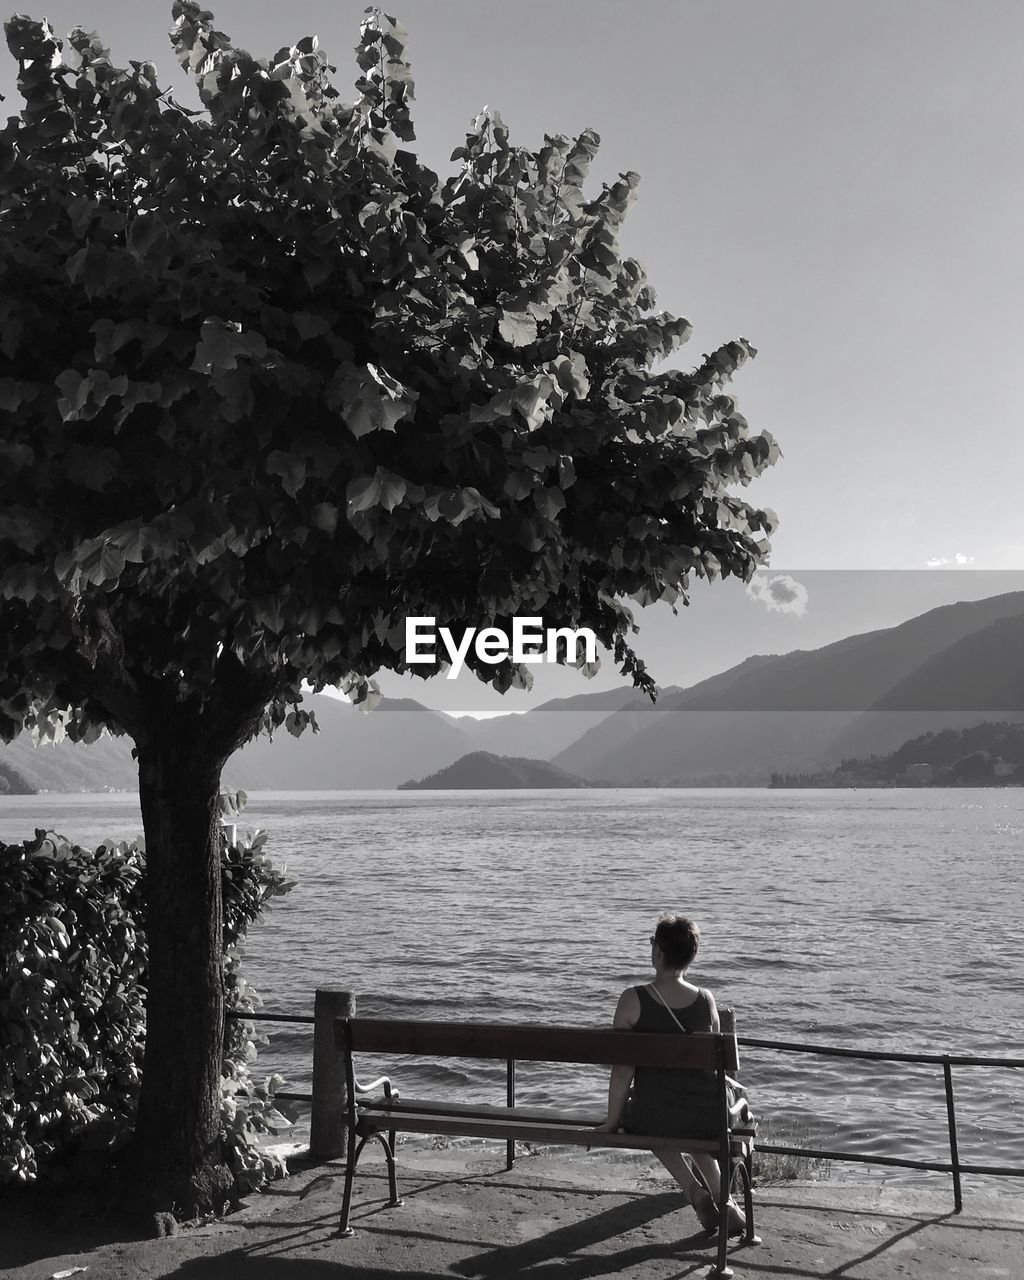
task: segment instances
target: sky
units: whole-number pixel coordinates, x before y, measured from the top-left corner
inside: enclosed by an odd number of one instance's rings
[[[745,335],[760,352],[734,379],[733,390],[753,429],[775,434],[784,458],[744,494],[780,514],[769,575],[806,583],[804,609],[771,609],[737,585],[699,586],[681,619],[656,609],[642,618],[640,646],[662,684],[687,683],[749,653],[806,647],[909,617],[934,603],[1024,586],[1024,522],[1021,517],[1024,296],[1024,7],[1016,0],[856,0],[511,0],[407,0],[386,6],[409,30],[419,155],[443,174],[471,119],[486,103],[502,112],[514,142],[536,147],[547,133],[575,134],[589,125],[603,138],[592,188],[630,168],[641,173],[640,197],[623,230],[623,248],[643,262],[664,309],[692,320],[695,334],[675,362],[687,368],[724,341]],[[348,101],[357,72],[352,51],[364,5],[346,0],[222,0],[212,5],[219,28],[259,56],[315,32],[337,68],[336,83]],[[100,32],[117,63],[151,58],[175,95],[187,101],[189,85],[166,40],[171,5],[163,0],[43,0],[29,11],[64,33],[76,24]],[[537,690],[579,693],[615,680],[606,669],[589,687],[573,673],[542,671]],[[18,110],[14,61],[0,53],[1,112]],[[422,700],[451,706],[451,686],[436,680],[407,686]],[[486,690],[464,694],[483,710]]]

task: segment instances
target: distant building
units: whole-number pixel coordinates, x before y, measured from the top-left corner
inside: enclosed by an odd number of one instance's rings
[[[909,764],[904,771],[904,776],[907,782],[912,785],[927,785],[933,781],[934,771],[932,764],[925,762]]]

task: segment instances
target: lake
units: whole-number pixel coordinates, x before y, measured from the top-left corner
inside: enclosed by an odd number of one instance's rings
[[[267,852],[299,882],[249,935],[245,971],[271,1011],[308,1013],[317,985],[351,989],[361,1013],[606,1025],[622,987],[650,978],[648,936],[662,910],[684,911],[699,922],[704,940],[690,976],[736,1010],[740,1035],[884,1050],[1020,1056],[1024,1045],[1024,910],[1020,901],[1024,789],[876,790],[584,790],[580,791],[256,793],[240,824],[269,830]],[[823,1059],[746,1049],[741,1073],[760,1115],[771,1117],[773,1138],[924,1159],[948,1159],[941,1069]],[[954,1068],[961,1160],[1024,1166],[1024,1083],[1016,1070]],[[139,831],[137,796],[50,795],[0,798],[0,838],[22,839],[38,826],[53,827],[82,844]],[[606,1074],[524,1064],[517,1079],[522,1103],[564,1100],[602,1109]],[[504,1101],[504,1078],[463,1062],[393,1072],[408,1095],[449,1082],[473,1097]],[[283,1070],[293,1090],[309,1088],[310,1038],[305,1029],[276,1029],[257,1066]],[[867,1177],[866,1166],[838,1166],[833,1176]],[[884,1171],[887,1178],[943,1177]]]

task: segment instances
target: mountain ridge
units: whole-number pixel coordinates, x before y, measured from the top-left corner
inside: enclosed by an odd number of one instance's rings
[[[483,750],[468,754],[442,769],[422,779],[405,781],[396,788],[401,791],[467,789],[480,790],[503,789],[579,789],[593,785],[543,760],[498,755]]]
[[[477,721],[431,710],[410,697],[386,699],[369,715],[334,697],[308,694],[304,706],[315,711],[323,732],[294,738],[285,731],[252,741],[229,759],[224,772],[225,787],[252,790],[390,789],[477,752],[546,762],[596,786],[766,784],[772,771],[814,769],[835,765],[841,758],[891,751],[913,736],[945,728],[962,729],[995,710],[1011,719],[1024,718],[1024,591],[941,606],[891,627],[856,634],[814,649],[755,655],[686,688],[664,688],[656,706],[630,686],[552,699],[526,712]],[[137,772],[128,738],[105,738],[87,747],[71,743],[35,748],[26,734],[0,750],[0,762],[38,790],[136,790]]]
[[[626,785],[717,785],[730,776],[736,783],[767,782],[773,770],[815,768],[838,761],[841,755],[892,749],[916,733],[941,726],[934,721],[952,716],[951,727],[963,727],[951,713],[871,711],[887,692],[928,661],[991,625],[1024,616],[1024,591],[943,606],[891,627],[861,633],[813,650],[797,650],[781,655],[757,655],[658,703],[660,708],[647,714],[615,713],[551,761],[583,777]]]

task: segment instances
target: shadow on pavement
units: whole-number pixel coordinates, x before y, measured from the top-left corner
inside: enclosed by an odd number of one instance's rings
[[[0,1202],[0,1273],[50,1257],[85,1252],[108,1244],[138,1241],[147,1238],[147,1233],[140,1231],[138,1223],[118,1218],[112,1205],[97,1208],[97,1195],[92,1191],[85,1193],[30,1187],[5,1187]]]
[[[576,1280],[612,1274],[658,1259],[692,1256],[698,1267],[706,1268],[714,1247],[713,1239],[700,1229],[677,1191],[652,1195],[648,1194],[517,1245],[493,1249],[453,1264],[452,1270],[460,1276],[500,1279],[522,1273],[540,1277],[555,1273],[566,1280]],[[679,1238],[673,1242],[653,1241],[598,1255],[586,1252],[602,1242],[613,1241],[627,1233],[664,1218],[671,1213],[679,1216]]]

